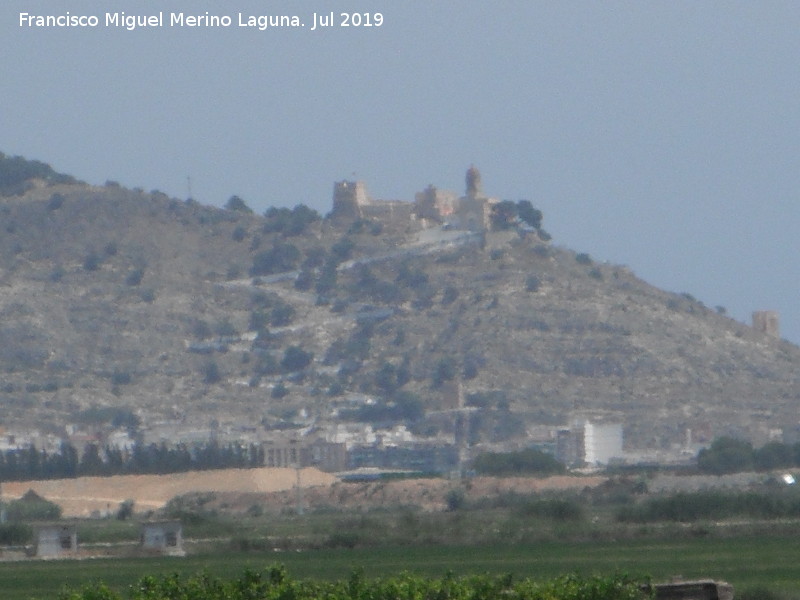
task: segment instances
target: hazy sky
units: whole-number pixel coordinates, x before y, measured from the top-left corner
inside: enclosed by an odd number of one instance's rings
[[[462,192],[468,165],[480,167],[486,193],[504,199],[529,199],[545,213],[544,225],[556,243],[613,263],[626,264],[647,281],[670,291],[690,293],[711,307],[723,305],[734,318],[748,323],[753,309],[779,310],[783,337],[800,344],[799,265],[800,201],[800,2],[596,2],[534,1],[476,2],[432,0],[308,1],[96,0],[3,0],[0,13],[0,151],[38,159],[93,184],[109,180],[185,198],[190,175],[193,196],[203,203],[221,205],[235,193],[260,213],[272,205],[306,204],[327,213],[334,180],[359,178],[375,198],[409,200],[429,183]],[[358,10],[383,13],[382,27],[328,27],[311,31],[314,12],[326,15]],[[20,28],[20,12],[47,15],[96,15],[99,27]],[[105,26],[106,11],[133,15],[165,14],[165,27],[132,30]],[[238,26],[239,15],[298,15],[306,27],[257,29]],[[169,27],[169,13],[202,14],[231,16],[231,27]]]

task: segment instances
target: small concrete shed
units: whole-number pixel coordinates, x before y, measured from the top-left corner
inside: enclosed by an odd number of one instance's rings
[[[141,532],[141,546],[146,551],[174,555],[184,555],[182,532],[182,525],[180,521],[171,520],[169,521],[158,521],[142,523]]]
[[[74,556],[78,550],[77,529],[76,525],[52,524],[39,526],[36,531],[35,555],[40,558],[58,558]]]

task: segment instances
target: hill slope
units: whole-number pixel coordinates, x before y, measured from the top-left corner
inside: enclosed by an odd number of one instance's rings
[[[452,427],[453,386],[460,380],[472,417],[472,443],[523,440],[537,424],[562,424],[575,413],[624,423],[627,445],[662,449],[683,443],[687,428],[706,436],[735,433],[763,442],[776,429],[793,436],[800,393],[800,348],[765,336],[702,305],[689,296],[667,293],[645,283],[624,267],[599,263],[543,241],[535,233],[516,230],[475,234],[428,228],[401,212],[387,219],[325,220],[303,207],[270,211],[266,217],[251,214],[242,202],[223,210],[109,185],[99,188],[52,176],[47,180],[28,180],[0,201],[0,403],[7,428],[37,428],[59,434],[66,423],[109,424],[135,416],[142,430],[165,418],[222,430],[259,430],[361,420],[377,423],[407,423],[416,433],[432,435]]]

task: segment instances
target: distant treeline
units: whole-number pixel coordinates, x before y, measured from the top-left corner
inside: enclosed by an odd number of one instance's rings
[[[473,468],[479,474],[493,476],[538,475],[551,475],[562,474],[566,472],[566,466],[558,461],[551,455],[535,449],[525,449],[517,452],[499,453],[481,453],[474,459]]]
[[[800,466],[800,443],[786,444],[779,442],[771,442],[759,448],[754,448],[750,442],[729,437],[721,437],[714,440],[709,448],[700,450],[697,459],[697,467],[702,472],[719,475],[729,473],[753,471],[768,471],[778,469],[787,469]]]
[[[771,519],[795,519],[800,517],[800,495],[796,489],[775,487],[767,493],[754,491],[721,491],[713,490],[694,492],[681,492],[669,496],[648,498],[641,502],[622,507],[617,512],[616,517],[619,522],[643,523],[668,521],[681,522],[693,522],[703,520],[719,520],[741,518],[770,520]]]
[[[233,443],[226,445],[210,442],[200,445],[180,444],[171,448],[165,444],[135,445],[130,451],[108,446],[102,447],[92,443],[86,445],[82,454],[69,443],[63,444],[58,453],[50,453],[32,446],[25,449],[17,449],[0,452],[0,481],[20,481],[38,479],[55,479],[85,476],[105,476],[125,474],[161,474],[200,470],[232,468],[248,468],[264,466],[264,452],[262,446],[254,444],[246,445]]]

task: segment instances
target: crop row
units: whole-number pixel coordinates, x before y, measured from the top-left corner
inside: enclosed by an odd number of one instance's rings
[[[326,582],[290,578],[283,566],[273,566],[261,571],[247,569],[238,577],[231,579],[220,578],[205,572],[190,576],[175,574],[163,576],[145,576],[121,595],[102,583],[94,583],[79,590],[63,591],[58,600],[205,600],[496,600],[501,598],[505,600],[642,600],[648,597],[639,584],[624,575],[583,577],[571,575],[545,581],[526,579],[515,580],[511,575],[478,575],[458,577],[449,574],[441,578],[432,578],[406,573],[386,578],[367,579],[360,570],[353,571],[348,579]]]

